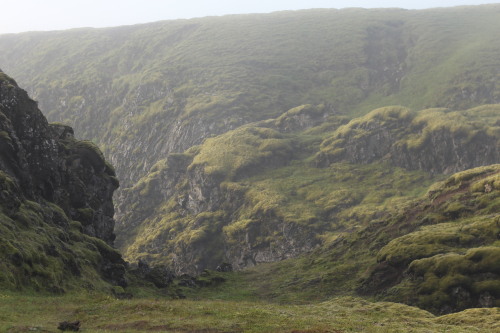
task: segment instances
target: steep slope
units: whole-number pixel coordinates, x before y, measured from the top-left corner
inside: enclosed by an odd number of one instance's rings
[[[344,118],[329,114],[330,110],[322,106],[305,105],[290,110],[278,118],[247,125],[205,141],[202,145],[191,148],[182,154],[173,154],[161,161],[135,186],[123,192],[121,211],[129,210],[121,218],[119,243],[126,257],[132,260],[142,259],[173,266],[177,272],[199,272],[205,268],[213,268],[226,260],[238,269],[259,263],[277,261],[296,256],[370,225],[374,225],[396,214],[444,173],[500,162],[500,129],[498,124],[499,106],[494,105],[462,111],[425,109],[416,113],[401,107],[388,107],[375,110],[342,126]]]
[[[428,197],[403,215],[391,228],[412,226],[415,230],[392,240],[379,250],[377,257],[378,264],[374,266],[362,284],[361,290],[370,293],[383,291],[396,300],[404,300],[439,313],[446,313],[472,307],[491,307],[500,305],[500,245],[499,241],[500,229],[500,164],[473,169],[456,174],[444,181],[429,188]]]
[[[327,300],[340,295],[360,295],[381,301],[396,301],[420,307],[437,314],[454,312],[473,307],[498,307],[500,300],[498,285],[500,280],[498,268],[500,202],[498,185],[500,170],[500,164],[460,172],[430,186],[427,192],[416,199],[398,203],[388,214],[381,215],[349,233],[343,233],[311,252],[292,259],[257,266],[235,273],[223,290],[214,290],[213,298],[217,299],[221,294],[236,290],[242,294],[251,293],[262,298],[288,304]]]
[[[321,150],[316,157],[316,163],[321,166],[344,160],[354,163],[361,163],[365,164],[380,160],[384,160],[396,166],[411,170],[424,170],[434,174],[448,174],[479,166],[497,163],[500,159],[500,151],[498,141],[500,120],[500,107],[496,105],[488,105],[463,111],[452,111],[448,109],[430,109],[415,113],[406,108],[398,107],[387,107],[376,110],[363,117],[354,120],[339,129],[321,143]]]
[[[49,124],[38,108],[36,103],[28,97],[27,93],[18,87],[15,81],[0,71],[0,268],[0,289],[17,289],[30,288],[43,291],[62,292],[68,288],[84,287],[89,289],[100,288],[111,285],[124,285],[125,264],[118,252],[111,247],[115,238],[114,229],[112,194],[119,185],[114,172],[97,147],[90,142],[74,140],[72,127],[58,124]]]
[[[74,126],[78,135],[96,140],[116,167],[118,175],[125,188],[131,186],[157,162],[172,152],[181,152],[208,137],[220,134],[249,122],[277,117],[290,108],[304,104],[329,104],[335,112],[352,116],[364,114],[377,107],[394,104],[403,105],[417,109],[436,107],[463,109],[482,104],[500,102],[498,75],[500,42],[498,38],[500,7],[496,5],[419,11],[395,10],[317,10],[160,22],[151,24],[105,29],[80,29],[62,32],[34,33],[0,36],[0,65],[17,78],[39,102],[51,121],[62,121]]]

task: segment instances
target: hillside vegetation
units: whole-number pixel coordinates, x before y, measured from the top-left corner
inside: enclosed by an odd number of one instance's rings
[[[265,320],[282,322],[282,311],[296,315],[307,301],[315,311],[325,314],[339,302],[366,312],[382,311],[381,320],[396,332],[400,323],[389,323],[394,311],[416,311],[424,323],[422,330],[462,330],[463,319],[476,310],[438,319],[427,312],[387,303],[383,307],[352,298],[331,299],[337,296],[356,296],[417,306],[438,315],[476,307],[498,307],[500,296],[499,203],[500,145],[500,5],[414,11],[404,10],[316,10],[171,21],[106,29],[88,29],[0,36],[0,67],[20,81],[37,100],[50,120],[74,125],[77,136],[94,140],[114,165],[123,188],[116,194],[117,245],[133,271],[161,275],[162,295],[206,299],[197,306],[217,307],[218,298],[295,304],[276,313],[263,303],[242,304],[230,319],[210,312],[207,320],[223,319],[215,331],[246,330],[255,323],[237,321],[241,313],[260,313]],[[92,143],[62,140],[60,149],[69,153],[69,166],[77,154],[116,187],[113,169]],[[263,321],[262,331],[363,331],[366,325],[320,321],[317,326],[294,321],[273,328]],[[96,322],[92,329],[203,329],[206,322],[191,327],[149,319],[122,324]],[[80,203],[64,219],[84,240],[95,235],[90,222],[96,210]],[[167,305],[157,302],[149,307],[134,299],[129,306],[153,313]],[[221,263],[238,270],[209,278]],[[197,318],[180,300],[172,311]],[[26,202],[30,214],[47,215],[42,208]],[[123,297],[137,293],[137,289],[115,287]],[[105,312],[118,305],[113,301],[103,301]],[[10,193],[12,180],[6,176],[2,186]],[[494,310],[483,310],[488,319],[498,315]],[[10,141],[9,133],[0,131],[0,140]],[[184,274],[201,274],[201,282]],[[18,220],[6,220],[13,230]],[[353,313],[341,313],[348,318],[358,318]],[[12,330],[23,330],[12,320]],[[181,281],[170,279],[173,271]],[[62,123],[51,125],[63,131]],[[17,239],[14,232],[4,237]],[[221,303],[224,310],[233,303]]]
[[[382,295],[387,298],[419,305],[436,312],[448,312],[485,304],[494,305],[498,296],[495,288],[499,278],[495,266],[463,264],[467,268],[431,278],[435,286],[430,289],[411,287],[403,277],[409,274],[417,281],[435,266],[412,263],[413,260],[454,253],[466,260],[477,251],[494,261],[500,208],[498,201],[498,165],[476,168],[499,160],[500,130],[487,115],[497,117],[498,105],[491,105],[464,111],[434,110],[411,111],[401,107],[389,107],[376,110],[324,134],[323,129],[344,120],[334,117],[317,125],[304,119],[323,119],[324,108],[308,106],[291,110],[279,118],[247,125],[206,141],[182,154],[174,154],[159,163],[132,188],[125,190],[122,205],[130,208],[118,240],[125,257],[132,262],[139,260],[168,265],[178,272],[198,273],[226,261],[238,269],[295,257],[302,253],[313,252],[299,260],[284,261],[277,276],[264,277],[260,268],[256,268],[257,281],[268,281],[272,285],[293,276],[302,299],[326,299],[338,293],[355,292]],[[443,183],[430,184],[443,178],[442,171],[474,168],[454,175]],[[275,287],[274,297],[290,299],[294,289]],[[466,290],[461,302],[449,300],[463,286]],[[314,127],[293,132],[287,132],[297,122]],[[441,285],[441,279],[450,279],[455,274],[468,277]],[[415,144],[415,137],[435,143]],[[325,155],[337,160],[325,165]],[[440,226],[419,230],[423,225]],[[413,125],[424,134],[411,131]],[[414,236],[418,245],[409,245]],[[441,240],[437,229],[444,233]],[[325,293],[320,297],[315,290]]]
[[[103,29],[88,29],[0,36],[0,64],[2,69],[17,79],[39,103],[50,121],[61,121],[74,127],[78,137],[95,140],[115,166],[123,187],[130,187],[157,162],[171,152],[181,152],[211,136],[220,134],[249,122],[277,117],[287,110],[303,104],[329,105],[335,113],[351,116],[364,114],[376,108],[395,104],[417,109],[436,107],[464,109],[483,104],[500,102],[500,91],[498,87],[500,42],[498,38],[500,7],[495,5],[419,11],[346,9],[342,10],[313,10],[256,15],[243,15],[162,22],[133,26]]]

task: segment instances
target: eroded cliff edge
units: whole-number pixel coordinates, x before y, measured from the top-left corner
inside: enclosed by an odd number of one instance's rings
[[[0,286],[10,289],[30,288],[60,292],[77,285],[83,285],[90,289],[107,285],[125,285],[125,263],[118,252],[112,248],[115,237],[113,230],[114,226],[112,194],[119,186],[113,169],[105,160],[99,149],[92,142],[75,140],[72,127],[61,124],[49,124],[38,108],[36,102],[30,99],[26,92],[19,87],[14,80],[0,71],[0,259]]]

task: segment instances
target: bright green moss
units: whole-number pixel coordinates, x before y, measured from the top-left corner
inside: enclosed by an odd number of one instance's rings
[[[374,128],[383,128],[398,129],[412,119],[414,115],[409,109],[399,106],[395,106],[391,107],[385,107],[374,110],[362,117],[355,119],[339,128],[334,134],[335,137],[340,138],[357,138],[357,139],[370,134],[370,130]]]
[[[491,274],[498,274],[499,270],[498,263],[499,259],[500,247],[491,247],[471,248],[464,254],[454,253],[450,253],[432,256],[427,258],[413,261],[409,267],[409,272],[417,276],[423,277],[423,280],[417,283],[418,287],[417,293],[419,301],[419,305],[435,310],[439,309],[446,304],[450,304],[451,298],[456,288],[460,288],[471,294],[473,298],[487,292],[493,295],[498,295],[499,289],[499,285],[497,279],[491,279]],[[467,303],[458,303],[454,306],[463,307],[468,306]],[[462,300],[465,302],[470,302],[470,300]]]
[[[452,219],[456,218],[461,215],[468,212],[468,209],[462,203],[458,202],[454,201],[456,202],[452,202],[446,206],[446,207],[443,211],[443,213],[447,216]]]
[[[287,160],[291,152],[291,145],[290,140],[286,138],[280,133],[271,129],[255,127],[243,127],[215,138],[208,138],[201,147],[199,152],[194,158],[188,169],[193,169],[197,166],[202,166],[205,173],[209,175],[219,175],[224,179],[229,180],[249,174],[254,173],[252,168],[265,168],[267,158],[275,158],[278,163],[280,158]]]
[[[477,248],[469,250],[466,254],[467,259],[474,263],[473,266],[473,270],[477,272],[492,272],[500,274],[500,247],[495,247],[491,246],[487,247]]]

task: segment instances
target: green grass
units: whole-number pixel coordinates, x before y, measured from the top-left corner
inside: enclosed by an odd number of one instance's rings
[[[0,293],[0,330],[4,332],[57,332],[58,322],[79,320],[81,324],[81,332],[142,332],[151,331],[174,332],[314,332],[436,332],[495,332],[498,328],[498,320],[500,316],[498,309],[476,309],[448,316],[438,317],[422,310],[395,303],[371,303],[358,298],[342,297],[325,302],[303,305],[280,305],[263,302],[208,300],[170,300],[159,298],[120,300],[97,294],[88,294],[68,295],[60,297],[47,297]]]
[[[252,173],[252,169],[257,168],[261,168],[267,164],[272,165],[271,159],[277,160],[277,163],[284,164],[292,156],[292,148],[290,140],[278,131],[269,128],[251,127],[243,127],[214,138],[210,138],[205,141],[201,147],[200,151],[195,157],[188,169],[192,169],[199,165],[203,166],[203,171],[207,176],[216,177],[220,175],[227,180],[231,180],[244,177]]]

